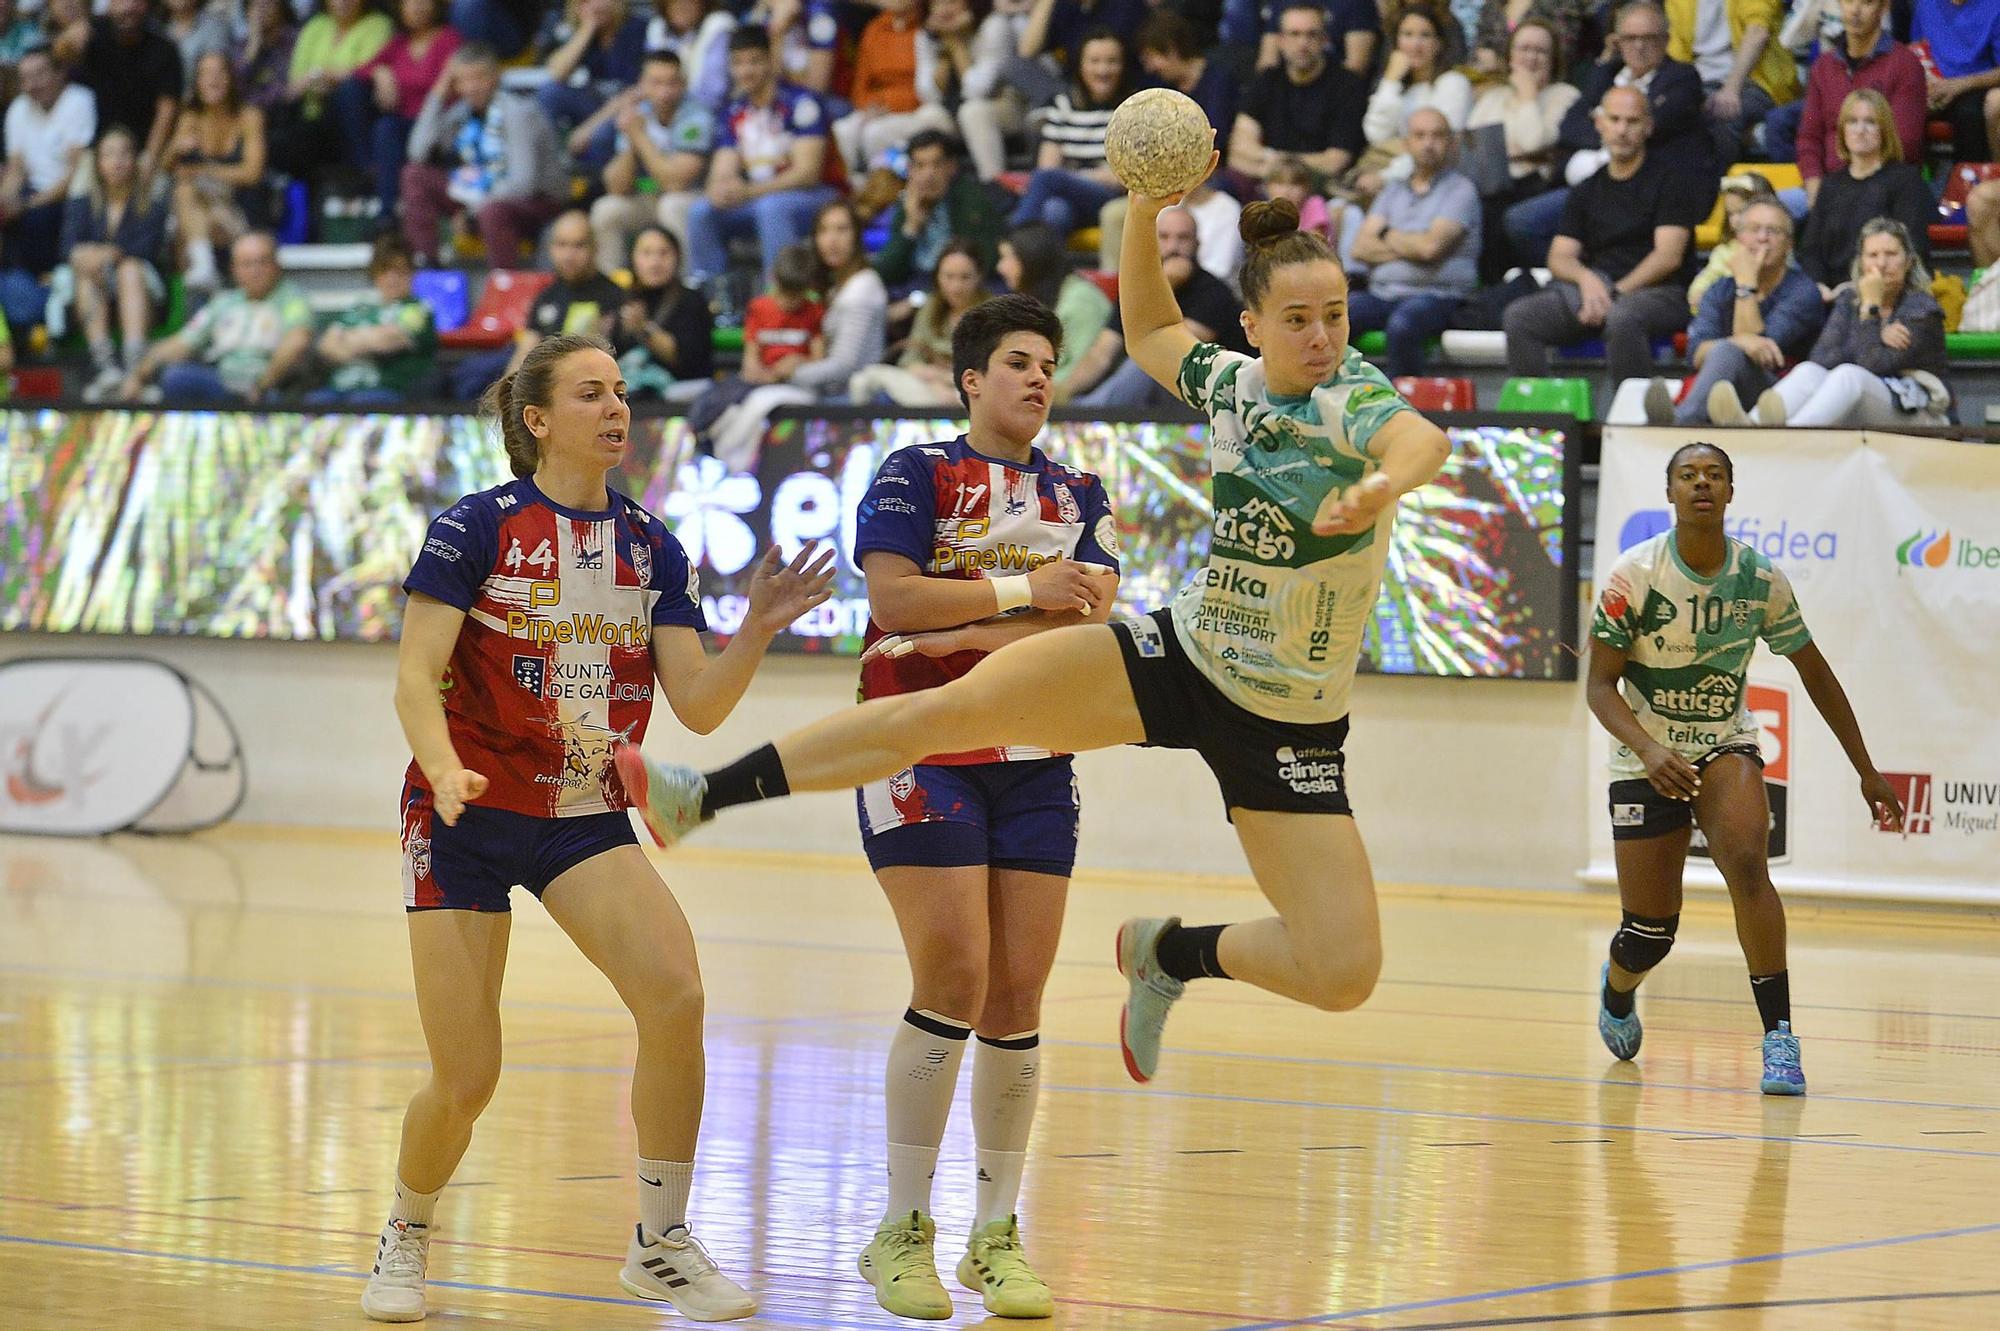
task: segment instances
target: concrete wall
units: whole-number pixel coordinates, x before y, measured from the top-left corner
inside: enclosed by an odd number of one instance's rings
[[[1578,732],[1587,721],[1579,685],[1362,677],[1357,683],[1348,753],[1354,802],[1382,881],[1569,888],[1587,859]],[[0,655],[144,655],[174,664],[210,687],[228,709],[245,745],[250,784],[241,819],[250,822],[394,828],[400,777],[408,757],[391,704],[395,651],[392,646],[146,638],[63,637],[15,634],[0,644]],[[1212,780],[1198,760],[1185,753],[1122,749],[1081,756],[1085,863],[1099,868],[1238,874],[1244,870]],[[710,766],[853,700],[852,663],[773,656],[732,719],[712,737],[687,736],[661,706],[648,749]],[[702,834],[710,845],[859,854],[852,797],[817,795],[734,813]]]

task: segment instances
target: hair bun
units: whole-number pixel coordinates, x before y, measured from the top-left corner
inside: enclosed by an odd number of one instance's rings
[[[1253,248],[1273,243],[1299,231],[1300,217],[1298,206],[1289,199],[1256,200],[1244,208],[1239,219],[1239,234],[1246,246]]]

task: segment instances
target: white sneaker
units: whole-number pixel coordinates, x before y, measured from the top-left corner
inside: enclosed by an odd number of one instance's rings
[[[428,1243],[430,1238],[428,1225],[392,1220],[383,1230],[378,1245],[378,1254],[361,1301],[364,1312],[373,1320],[385,1322],[410,1322],[422,1320],[426,1316],[424,1285]]]
[[[727,1321],[752,1316],[757,1306],[753,1297],[720,1271],[697,1239],[682,1225],[648,1242],[643,1227],[636,1225],[619,1282],[628,1292],[643,1298],[669,1302],[682,1315],[696,1321]]]
[[[114,396],[125,381],[126,372],[114,364],[101,367],[83,391],[83,400],[88,403],[99,403]]]

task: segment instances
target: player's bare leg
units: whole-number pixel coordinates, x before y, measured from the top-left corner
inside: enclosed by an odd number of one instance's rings
[[[1773,1095],[1803,1095],[1805,1088],[1798,1041],[1792,1030],[1786,947],[1786,921],[1782,902],[1770,879],[1768,862],[1769,806],[1761,767],[1745,755],[1727,753],[1706,766],[1695,812],[1709,843],[1710,854],[1729,888],[1739,937],[1764,1030],[1762,1090]]]
[[[1671,948],[1682,908],[1682,877],[1692,831],[1684,827],[1655,837],[1614,841],[1614,860],[1623,917],[1599,976],[1598,1030],[1608,1050],[1623,1061],[1637,1056],[1643,1039],[1643,1027],[1636,1010],[1635,990]]]

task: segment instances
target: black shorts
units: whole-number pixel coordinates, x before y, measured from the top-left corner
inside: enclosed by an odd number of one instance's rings
[[[1189,658],[1176,633],[1169,610],[1162,609],[1142,618],[1113,623],[1149,746],[1193,750],[1201,756],[1217,780],[1227,810],[1352,815],[1345,780],[1343,745],[1349,729],[1348,718],[1317,724],[1281,722],[1255,714],[1225,697]]]
[[[521,885],[540,900],[546,888],[569,869],[607,851],[638,843],[629,813],[623,811],[554,818],[467,804],[455,825],[447,825],[435,815],[432,792],[406,781],[402,799],[403,899],[407,912],[447,909],[509,912],[511,887]]]
[[[1614,780],[1609,786],[1609,806],[1613,840],[1618,841],[1651,839],[1693,827],[1693,802],[1669,798],[1656,790],[1646,778]],[[1720,746],[1701,756],[1693,764],[1699,772],[1721,756],[1736,755],[1750,757],[1762,770],[1764,761],[1757,746],[1752,743],[1737,742]]]

